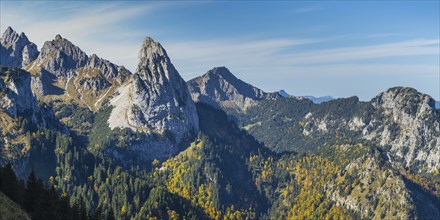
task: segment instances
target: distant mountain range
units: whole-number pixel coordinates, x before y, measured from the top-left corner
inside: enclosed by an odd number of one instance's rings
[[[318,104],[329,101],[336,99],[330,96],[323,96],[319,97],[311,96],[292,96],[289,94],[284,90],[280,90],[279,92],[278,90],[278,94],[283,97],[302,97],[311,100],[313,103]]]
[[[0,211],[7,206],[25,210],[19,215],[36,219],[49,210],[75,210],[85,215],[90,212],[95,220],[115,216],[122,219],[357,219],[440,219],[440,111],[433,106],[440,104],[431,97],[407,86],[390,88],[368,101],[361,101],[356,97],[342,98],[303,96],[291,96],[284,91],[266,92],[239,79],[225,67],[216,67],[185,83],[161,44],[147,37],[140,44],[138,66],[134,73],[97,55],[89,55],[71,42],[59,35],[44,44],[40,50],[23,33],[19,34],[9,27],[1,37],[0,71],[0,165],[12,164],[13,171],[8,172],[8,166],[0,170],[0,189],[9,199],[1,194]],[[14,178],[29,179],[27,192],[43,187],[30,173],[34,174],[48,186],[54,186],[34,197],[22,194],[25,186]],[[58,195],[63,204],[51,204]]]
[[[321,104],[321,103],[330,101],[336,99],[330,96],[323,96],[319,97],[309,96],[302,96],[305,98],[309,99],[313,102],[317,104]]]
[[[289,94],[284,90],[282,89],[283,90],[279,90],[278,93],[280,96],[284,97],[288,97],[291,95]]]

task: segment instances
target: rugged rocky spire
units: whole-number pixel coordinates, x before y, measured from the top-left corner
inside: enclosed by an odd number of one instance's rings
[[[8,27],[3,34],[1,39],[1,43],[0,64],[4,66],[8,66],[21,68],[24,67],[36,59],[39,53],[36,45],[28,40],[27,36],[23,33],[19,34],[10,27]]]
[[[150,38],[145,38],[139,53],[139,62],[137,70],[138,78],[136,78],[135,91],[143,96],[137,96],[142,100],[138,100],[146,110],[156,108],[162,112],[171,111],[171,114],[183,114],[196,112],[186,84],[172,64],[164,49],[159,43],[154,41]],[[195,118],[191,116],[191,124],[197,124]]]
[[[182,140],[195,134],[198,129],[198,118],[196,109],[186,84],[172,64],[164,49],[161,45],[150,38],[146,38],[143,43],[139,52],[139,62],[137,71],[133,76],[131,82],[122,86],[118,91],[119,94],[110,101],[114,107],[109,119],[109,124],[111,128],[120,127],[122,128],[127,127],[133,130],[144,131],[148,133],[153,133],[166,134],[172,143],[171,148],[176,147]],[[158,149],[157,153],[168,149]],[[165,155],[157,155],[160,157]]]
[[[81,105],[85,105],[90,109],[94,111],[98,109],[108,96],[112,95],[118,86],[122,84],[131,73],[122,66],[118,66],[94,54],[90,57],[78,47],[68,40],[57,34],[54,40],[45,42],[37,59],[30,65],[26,69],[34,75],[33,82],[33,90],[38,96],[55,95],[63,100],[68,99],[72,99]]]
[[[58,33],[54,40],[45,42],[41,50],[41,52],[36,61],[36,65],[53,74],[64,77],[73,76],[75,70],[86,65],[88,58],[85,52],[65,38],[62,38]]]

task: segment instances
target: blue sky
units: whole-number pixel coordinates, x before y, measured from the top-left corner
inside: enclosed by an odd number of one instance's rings
[[[184,79],[188,80],[202,74],[215,66],[226,66],[238,77],[266,91],[276,91],[283,88],[292,95],[330,95],[337,97],[359,96],[361,100],[368,100],[388,88],[396,86],[411,86],[440,100],[440,92],[439,1],[355,1],[298,1],[294,2],[280,1],[242,1],[238,2],[224,1],[155,1],[151,2],[141,1],[123,2],[119,1],[99,2],[73,1],[50,2],[1,1],[1,31],[11,25],[17,32],[25,32],[30,40],[36,43],[40,49],[44,41],[54,39],[55,34],[60,34],[80,47],[89,55],[94,53],[117,64],[125,66],[134,72],[136,67],[138,50],[144,37],[149,36],[160,42],[166,49],[173,63]]]

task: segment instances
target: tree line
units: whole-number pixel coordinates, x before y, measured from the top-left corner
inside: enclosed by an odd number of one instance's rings
[[[116,218],[112,209],[106,215],[99,206],[94,212],[87,212],[83,198],[71,205],[70,203],[70,199],[67,193],[58,192],[50,181],[45,185],[42,180],[37,178],[34,172],[31,172],[26,182],[18,179],[11,165],[9,164],[0,168],[0,190],[14,202],[23,208],[26,213],[34,220],[49,220],[53,219],[66,220],[111,220]]]

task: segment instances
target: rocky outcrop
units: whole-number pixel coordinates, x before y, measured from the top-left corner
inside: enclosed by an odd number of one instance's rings
[[[131,73],[122,66],[118,66],[94,54],[90,57],[78,47],[58,34],[54,40],[45,42],[37,59],[25,68],[34,75],[32,82],[34,92],[38,95],[40,99],[45,100],[44,96],[50,95],[61,100],[72,100],[81,105],[89,108],[94,111],[98,110],[102,104],[124,81]]]
[[[110,101],[113,108],[108,121],[109,125],[112,129],[117,128],[129,128],[135,131],[151,134],[155,133],[168,137],[164,139],[170,142],[164,146],[158,147],[155,156],[160,158],[169,155],[169,153],[177,149],[177,145],[185,139],[194,135],[198,128],[198,119],[196,109],[186,84],[172,64],[166,52],[161,45],[150,38],[146,38],[143,43],[139,53],[139,62],[136,73],[130,78],[129,82],[123,85],[118,89],[117,94]],[[157,142],[149,140],[139,145],[133,146],[138,150],[147,152],[154,146],[159,146]],[[160,143],[166,143],[163,139]]]
[[[88,57],[81,49],[76,46],[66,39],[63,38],[59,35],[57,35],[54,40],[45,42],[41,50],[41,52],[34,64],[32,68],[36,68],[34,67],[37,66],[42,69],[56,75],[58,77],[67,77],[75,75],[75,70],[83,66],[87,63]]]
[[[18,69],[10,68],[6,68],[2,67],[1,72],[0,89],[1,93],[0,108],[6,112],[12,117],[14,118],[21,114],[25,114],[32,113],[33,117],[34,122],[36,119],[34,114],[38,111],[38,106],[35,98],[31,90],[31,76],[27,73]]]
[[[27,36],[23,33],[18,34],[18,33],[14,31],[11,27],[8,27],[3,34],[1,40],[0,65],[5,66],[23,68],[36,59],[39,53],[36,45],[28,40]]]
[[[170,130],[175,133],[177,142],[181,140],[181,135],[186,133],[191,130],[195,131],[198,130],[198,119],[195,106],[192,100],[186,84],[172,64],[164,49],[159,43],[155,42],[150,38],[146,38],[139,53],[139,63],[137,69],[137,75],[134,79],[134,98],[135,102],[141,111],[141,118],[145,118],[151,128],[160,130],[165,129]],[[133,121],[134,124],[145,126],[144,124]]]
[[[26,178],[32,169],[30,166],[31,160],[37,164],[37,161],[42,161],[43,164],[49,164],[50,162],[44,160],[37,155],[31,155],[33,148],[37,152],[43,152],[44,150],[38,148],[36,141],[32,141],[30,134],[33,133],[34,138],[39,129],[45,131],[44,129],[56,130],[64,133],[68,133],[55,119],[53,112],[47,106],[39,104],[31,89],[31,75],[27,72],[21,69],[9,67],[0,67],[0,166],[10,163],[12,164],[17,174],[21,178]],[[36,173],[40,174],[39,169]],[[55,152],[51,152],[53,156]]]
[[[192,80],[188,81],[188,86],[190,90],[192,97],[195,102],[202,102],[224,110],[243,112],[248,108],[256,105],[258,101],[267,98],[273,98],[282,97],[277,93],[267,93],[249,84],[244,82],[237,78],[225,67],[218,67],[209,71],[205,74]]]
[[[99,58],[97,55],[94,54],[89,57],[86,67],[99,70],[101,75],[106,79],[110,80],[114,80],[119,84],[123,83],[124,78],[131,74],[125,67],[116,65],[107,60]]]
[[[411,192],[406,185],[399,173],[391,169],[385,168],[386,161],[381,161],[376,152],[376,155],[367,154],[353,160],[344,168],[339,171],[336,181],[327,184],[327,195],[340,207],[344,207],[357,213],[363,219],[412,219],[416,210]],[[438,208],[435,208],[431,211],[438,216]],[[342,146],[341,148],[353,147],[362,148],[362,146]],[[355,179],[355,183],[348,181]],[[385,210],[383,207],[387,207]]]
[[[439,112],[435,110],[435,102],[430,96],[418,92],[413,88],[397,87],[390,89],[374,98],[371,102],[374,107],[384,116],[384,120],[379,127],[384,128],[366,132],[365,138],[376,140],[383,146],[391,146],[391,152],[399,158],[403,158],[405,166],[410,166],[414,163],[421,163],[428,169],[440,169],[440,116]]]
[[[305,124],[303,134],[312,138],[322,135],[332,135],[332,133],[337,131],[343,134],[350,134],[349,138],[368,141],[389,150],[391,158],[407,167],[417,167],[418,171],[422,171],[420,168],[424,167],[425,171],[429,172],[440,169],[440,114],[435,108],[434,100],[428,95],[417,92],[415,89],[403,87],[394,87],[380,94],[367,103],[352,104],[344,107],[351,109],[338,114],[330,108],[325,114],[320,111],[311,112],[304,120]]]

